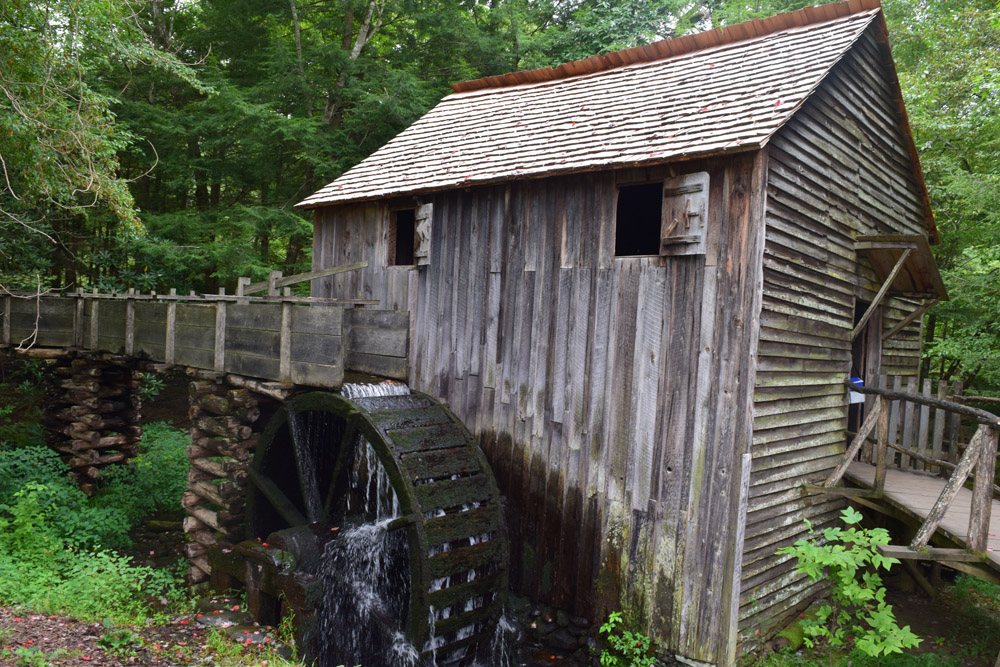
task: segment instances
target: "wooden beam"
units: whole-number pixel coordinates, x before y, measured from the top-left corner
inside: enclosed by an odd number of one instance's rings
[[[802,489],[807,492],[816,494],[820,493],[843,496],[851,498],[882,498],[884,495],[875,490],[871,489],[848,487],[840,487],[834,486],[830,487],[806,483],[802,485]]]
[[[328,276],[368,267],[368,261],[362,261],[357,263],[314,271],[285,277],[277,276],[273,278],[273,285],[275,289]],[[243,288],[243,295],[266,291],[271,287],[272,279],[247,285]],[[272,296],[277,295],[276,291]]]
[[[281,382],[286,383],[291,383],[291,354],[292,332],[292,312],[293,304],[285,302],[281,304],[281,319],[279,339],[279,377]]]
[[[127,356],[134,356],[135,326],[135,299],[129,298],[126,302],[126,314],[125,331],[124,354]],[[134,288],[129,288],[129,294],[134,296]]]
[[[902,562],[914,580],[924,591],[931,599],[938,597],[938,592],[919,569],[911,559],[904,559]]]
[[[875,311],[881,303],[896,277],[902,268],[906,260],[913,251],[912,247],[905,248],[870,305],[852,332],[850,338],[851,342],[855,339]]]
[[[896,545],[881,545],[877,547],[884,556],[905,560],[949,561],[970,562],[983,562],[983,556],[965,549],[926,547],[915,549],[908,546]]]
[[[885,341],[901,331],[907,326],[920,317],[929,309],[939,302],[939,299],[934,299],[930,301],[927,301],[911,313],[888,332],[883,335],[881,341]]]
[[[959,490],[963,486],[979,456],[980,450],[983,444],[986,426],[981,425],[974,436],[952,475],[948,480],[938,499],[934,504],[910,545],[914,549],[925,547],[942,520],[947,509],[953,501]]]
[[[879,413],[877,429],[877,436],[878,442],[876,450],[876,457],[874,482],[874,486],[877,491],[884,490],[887,471],[887,456],[889,436],[890,401],[884,397],[879,397]]]
[[[177,301],[171,301],[167,304],[165,328],[164,357],[164,362],[171,365],[175,363],[175,348],[176,318]],[[170,291],[171,296],[176,295],[176,288],[171,288]]]
[[[840,480],[850,464],[851,460],[856,456],[862,445],[868,437],[875,426],[880,412],[881,401],[877,401],[867,416],[854,439],[848,449],[841,464],[833,471],[822,486],[829,488],[834,486]]]

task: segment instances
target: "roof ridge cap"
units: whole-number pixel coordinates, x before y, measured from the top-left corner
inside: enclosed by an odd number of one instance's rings
[[[845,0],[841,2],[811,7],[713,29],[585,58],[560,65],[491,76],[452,84],[453,93],[463,93],[488,89],[497,89],[567,79],[635,64],[648,63],[768,36],[786,30],[816,25],[882,9],[879,0]]]

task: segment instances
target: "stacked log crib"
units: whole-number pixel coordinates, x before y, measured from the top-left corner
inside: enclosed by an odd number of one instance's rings
[[[183,526],[190,539],[184,550],[191,562],[188,578],[192,584],[206,581],[211,573],[206,553],[209,547],[221,540],[234,543],[243,540],[244,529],[246,482],[246,468],[257,446],[258,436],[253,429],[261,414],[261,397],[242,387],[234,387],[223,380],[226,376],[188,368],[188,374],[195,378],[189,385],[191,432],[191,443],[187,450],[191,465],[188,475],[187,489],[182,498],[182,504],[188,514]]]
[[[50,447],[68,457],[67,462],[82,490],[91,496],[104,467],[130,459],[136,455],[142,434],[140,419],[141,400],[138,392],[140,375],[132,360],[112,355],[86,356],[66,355],[54,360],[47,392],[45,425]]]

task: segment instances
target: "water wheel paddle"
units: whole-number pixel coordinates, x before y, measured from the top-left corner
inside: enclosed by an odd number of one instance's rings
[[[488,645],[500,616],[507,591],[507,547],[500,496],[490,468],[467,428],[443,405],[426,395],[414,394],[350,398],[329,392],[310,392],[288,400],[269,422],[248,472],[247,526],[249,541],[237,546],[234,555],[244,559],[249,602],[263,611],[268,606],[260,600],[281,598],[305,624],[306,656],[322,665],[470,664]]]

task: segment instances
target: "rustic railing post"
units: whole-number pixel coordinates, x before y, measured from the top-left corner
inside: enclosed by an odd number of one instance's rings
[[[991,430],[987,425],[980,425],[936,502],[929,512],[910,545],[915,550],[925,547],[943,519],[945,513],[959,491],[963,486],[970,472],[980,456],[980,448],[983,444],[986,437],[986,431]]]
[[[277,270],[273,270],[269,272],[268,287],[268,296],[280,296],[278,281],[282,278],[282,272]]]
[[[886,397],[879,396],[879,411],[877,431],[877,446],[875,454],[875,463],[876,469],[874,483],[875,491],[884,492],[887,468],[889,431],[890,401]]]
[[[224,300],[218,300],[215,305],[216,309],[214,357],[214,370],[218,372],[223,372],[225,368],[226,326],[227,302]],[[225,296],[225,288],[219,288],[219,296]]]
[[[132,298],[126,298],[126,305],[125,339],[124,348],[124,354],[131,357],[134,353],[135,317],[135,300]],[[129,288],[128,293],[130,297],[135,294],[135,288]]]
[[[949,416],[949,420],[947,430],[947,441],[949,444],[949,460],[953,461],[957,461],[959,456],[959,445],[961,438],[961,416],[953,412]],[[953,386],[952,393],[955,396],[960,396],[963,390],[963,383],[960,381],[956,381]]]
[[[175,298],[177,293],[175,288],[170,288],[169,293],[170,298],[167,304],[166,311],[164,351],[164,362],[169,365],[174,365],[176,356],[175,345],[177,300]]]
[[[982,433],[979,448],[979,455],[976,461],[972,503],[970,514],[968,534],[968,548],[977,551],[985,551],[988,539],[997,451],[998,431],[982,424],[979,429]]]

